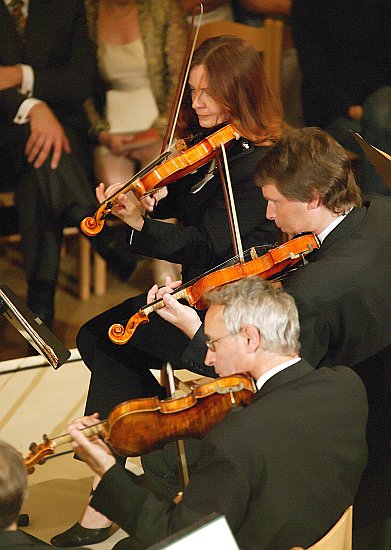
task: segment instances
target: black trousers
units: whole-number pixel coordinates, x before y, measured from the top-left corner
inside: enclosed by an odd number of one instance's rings
[[[24,150],[30,131],[29,125],[25,124],[8,129],[7,142],[0,146],[0,169],[2,173],[0,180],[0,190],[15,190],[19,230],[21,234],[27,282],[34,280],[56,283],[59,269],[59,261],[63,227],[79,224],[82,218],[96,209],[96,201],[92,187],[92,160],[91,149],[83,133],[76,134],[74,130],[67,128],[66,130],[72,149],[72,154],[63,153],[58,168],[54,170],[50,168],[50,157],[41,168],[37,169],[27,163]]]
[[[83,360],[91,372],[91,377],[85,412],[89,414],[99,412],[102,418],[106,417],[113,408],[121,402],[140,397],[157,396],[164,398],[166,393],[148,369],[161,369],[164,362],[170,362],[174,369],[189,369],[188,365],[182,362],[181,357],[189,341],[188,337],[175,327],[162,319],[155,313],[150,314],[149,323],[140,325],[128,343],[124,345],[113,344],[110,340],[107,333],[112,324],[121,323],[124,327],[132,315],[147,303],[145,294],[129,299],[94,318],[82,326],[77,337],[77,346]],[[208,374],[214,375],[212,368]],[[206,373],[194,370],[202,374]]]
[[[82,326],[77,337],[77,346],[83,360],[91,372],[90,382],[85,410],[85,415],[99,412],[101,419],[106,418],[114,407],[123,402],[137,398],[157,396],[161,399],[167,397],[165,389],[157,381],[149,369],[161,369],[164,362],[170,362],[174,369],[190,369],[189,365],[183,363],[181,357],[190,340],[181,331],[162,319],[155,313],[150,314],[149,323],[140,325],[128,343],[124,345],[113,344],[110,340],[107,333],[112,324],[119,323],[125,326],[131,316],[146,304],[146,294],[129,299],[94,318]],[[146,483],[160,497],[172,500],[179,489],[179,478],[175,447],[170,443],[163,451],[156,451],[142,457]],[[194,440],[186,440],[186,452],[189,469],[194,464],[198,455],[198,442]],[[204,375],[216,376],[214,369],[206,367],[203,371],[193,368],[194,372]],[[119,463],[124,463],[124,458],[118,457]]]

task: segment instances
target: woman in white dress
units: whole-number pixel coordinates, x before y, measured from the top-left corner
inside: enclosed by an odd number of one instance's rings
[[[187,36],[186,17],[176,0],[161,0],[157,2],[150,0],[85,0],[87,14],[91,36],[96,45],[98,62],[102,81],[101,92],[86,104],[97,146],[95,150],[95,169],[97,182],[103,182],[107,186],[118,182],[125,183],[138,171],[159,155],[167,123],[167,116],[176,88]],[[165,190],[161,190],[154,198],[143,200],[139,207],[150,212],[158,199],[165,195]],[[161,276],[170,270],[160,265]]]

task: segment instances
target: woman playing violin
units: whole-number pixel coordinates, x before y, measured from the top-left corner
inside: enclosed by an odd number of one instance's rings
[[[266,81],[263,66],[258,52],[241,39],[224,36],[206,40],[196,51],[193,58],[178,123],[178,137],[200,134],[204,136],[229,123],[234,125],[241,137],[231,143],[228,149],[228,163],[243,247],[274,243],[277,237],[274,226],[266,219],[266,204],[259,189],[254,185],[253,178],[258,164],[271,145],[278,141],[281,133],[282,114],[279,101],[274,97]],[[169,186],[167,196],[159,202],[154,213],[157,219],[143,217],[135,204],[122,193],[111,210],[132,228],[130,246],[134,253],[182,264],[182,280],[187,281],[218,265],[234,255],[224,197],[218,169],[210,163]],[[157,395],[163,397],[165,393],[148,369],[159,369],[168,360],[174,368],[186,368],[181,359],[190,339],[178,329],[155,314],[151,315],[150,322],[137,332],[129,343],[124,346],[113,344],[108,337],[108,329],[114,323],[125,323],[146,301],[145,295],[130,299],[92,319],[81,328],[76,341],[84,362],[92,372],[86,407],[87,415],[99,411],[103,418],[119,403],[133,398]],[[82,528],[105,528],[111,524],[88,507],[80,523],[51,542],[58,546],[69,546],[73,543],[88,544],[72,536]],[[105,191],[102,185],[96,193],[101,202],[119,189],[110,187]],[[168,224],[161,220],[176,217],[178,224]]]

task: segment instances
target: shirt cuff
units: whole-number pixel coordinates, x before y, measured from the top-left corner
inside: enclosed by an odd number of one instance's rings
[[[22,95],[26,95],[28,97],[32,97],[33,93],[34,83],[34,72],[31,66],[23,64],[19,64],[22,71],[22,83],[19,91]]]
[[[130,246],[132,246],[134,234],[135,234],[135,229],[132,229],[130,236],[129,241]]]
[[[24,100],[20,106],[14,119],[13,118],[13,122],[20,125],[24,124],[29,121],[29,116],[28,116],[30,111],[33,106],[40,103],[44,103],[44,102],[35,98],[30,98],[25,100]]]

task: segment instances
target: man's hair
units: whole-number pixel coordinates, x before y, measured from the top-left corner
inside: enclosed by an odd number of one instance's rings
[[[223,314],[227,330],[231,334],[237,334],[246,325],[251,325],[257,328],[262,338],[262,349],[274,353],[288,355],[297,354],[300,348],[299,339],[300,328],[297,308],[293,297],[282,290],[274,287],[272,283],[259,277],[250,277],[220,287],[206,294],[207,305],[225,305]]]
[[[0,440],[0,530],[4,530],[17,520],[19,512],[25,497],[27,488],[27,476],[25,467],[21,457],[17,450],[9,444]]]
[[[241,135],[251,140],[258,145],[263,144],[269,145],[277,141],[281,135],[282,121],[282,109],[281,104],[271,90],[267,82],[262,60],[258,52],[251,45],[239,38],[227,35],[212,38],[205,40],[194,53],[190,69],[203,65],[208,79],[209,94],[228,114],[230,122],[237,128]],[[191,106],[191,97],[189,85],[187,85],[185,91],[178,123],[181,137],[189,133],[189,129],[194,132],[201,131],[196,114]]]
[[[337,143],[330,135],[320,129],[310,127],[299,129],[293,129],[286,132],[278,143],[264,156],[259,165],[256,180],[257,186],[262,186],[272,181],[283,196],[292,201],[309,202],[314,198],[315,193],[319,193],[323,205],[334,213],[342,214],[347,212],[352,206],[361,206],[361,195],[350,166],[350,162],[342,146]]]

